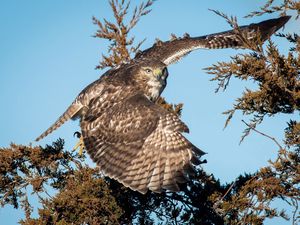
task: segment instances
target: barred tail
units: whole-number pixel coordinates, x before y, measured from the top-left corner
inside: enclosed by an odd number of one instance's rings
[[[68,120],[71,118],[73,118],[77,116],[82,107],[82,105],[74,102],[57,120],[54,124],[50,127],[37,138],[36,139],[35,141],[38,141],[42,139],[47,136],[47,135],[51,133],[58,128]]]

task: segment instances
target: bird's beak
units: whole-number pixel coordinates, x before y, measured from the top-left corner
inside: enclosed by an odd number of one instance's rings
[[[163,70],[161,69],[155,69],[153,72],[154,75],[159,78],[163,75]]]

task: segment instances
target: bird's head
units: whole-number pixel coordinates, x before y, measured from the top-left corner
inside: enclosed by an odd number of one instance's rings
[[[147,81],[158,82],[165,81],[168,75],[168,73],[166,65],[160,61],[144,61],[146,62],[141,62],[138,68],[139,71],[137,73],[139,78],[137,79],[143,79],[141,80]]]
[[[141,88],[149,99],[154,101],[158,98],[165,87],[166,85],[166,80],[168,76],[168,71],[166,65],[160,61],[150,60],[152,61],[149,61],[141,62],[138,68],[137,76],[136,78],[139,82],[141,84]]]

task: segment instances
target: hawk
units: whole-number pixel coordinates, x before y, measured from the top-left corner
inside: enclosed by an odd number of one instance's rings
[[[54,124],[36,139],[37,142],[52,132],[68,120],[79,118],[85,148],[92,159],[98,165],[105,175],[118,181],[133,190],[145,193],[149,190],[160,193],[165,190],[174,191],[179,191],[178,184],[187,181],[193,172],[195,166],[201,163],[199,158],[205,153],[185,138],[183,132],[188,132],[188,128],[174,113],[170,112],[158,105],[156,101],[166,86],[168,74],[167,66],[177,61],[195,49],[236,48],[244,48],[244,42],[234,29],[224,32],[198,37],[190,37],[186,35],[182,38],[154,44],[153,46],[139,53],[130,61],[108,71],[97,80],[89,85],[81,92],[70,106],[58,119]],[[262,41],[266,40],[289,20],[289,15],[265,21],[238,28],[246,39],[254,39],[259,32]]]

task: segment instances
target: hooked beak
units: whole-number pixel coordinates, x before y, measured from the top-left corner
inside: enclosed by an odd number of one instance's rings
[[[155,69],[153,72],[156,77],[160,79],[161,78],[164,76],[165,77],[168,75],[167,70],[168,69],[164,68],[162,69]]]
[[[158,68],[159,69],[155,69],[153,72],[154,75],[159,78],[160,77],[162,76],[163,72],[163,70],[162,70]]]

